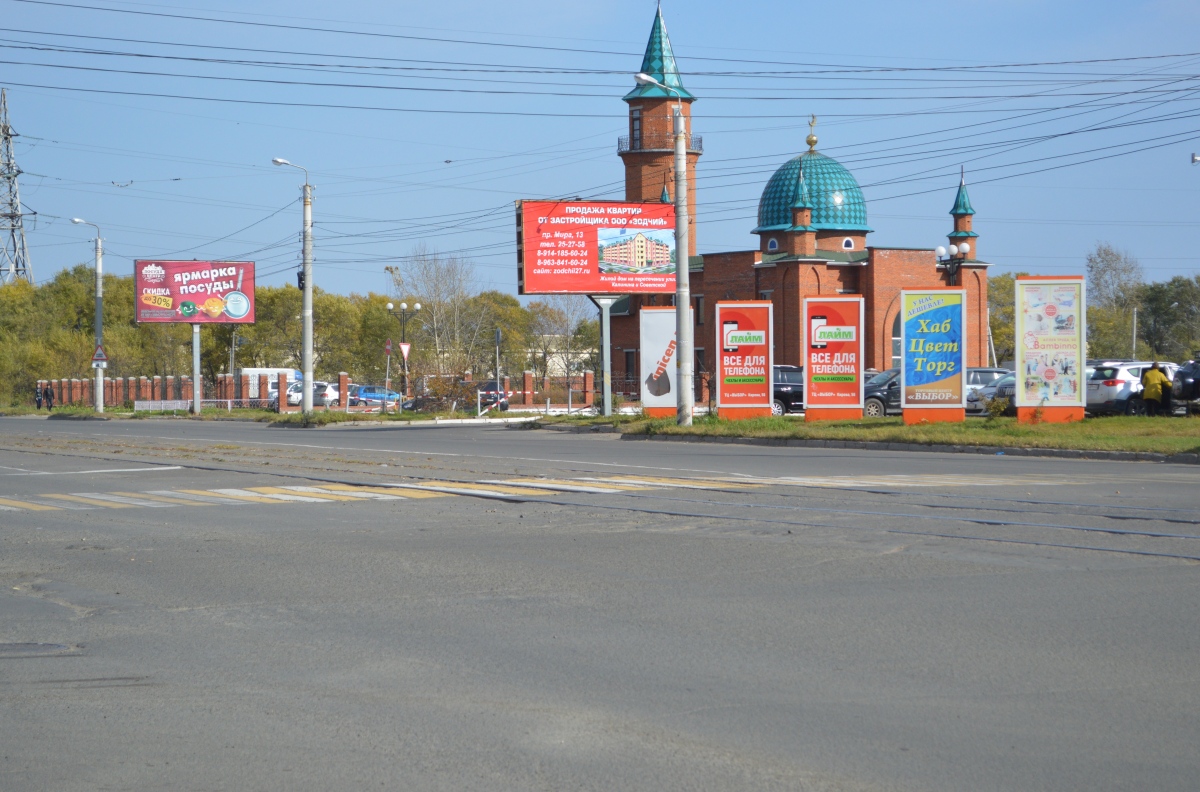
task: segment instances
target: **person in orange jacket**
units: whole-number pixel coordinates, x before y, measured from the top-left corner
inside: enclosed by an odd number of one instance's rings
[[[1170,382],[1157,361],[1143,373],[1141,381],[1143,389],[1142,397],[1146,405],[1148,415],[1158,415],[1161,411],[1164,386],[1170,387]]]

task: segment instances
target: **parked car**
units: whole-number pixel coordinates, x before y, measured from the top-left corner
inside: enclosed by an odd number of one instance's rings
[[[357,406],[380,407],[386,403],[389,408],[395,407],[400,400],[400,395],[395,391],[379,386],[372,386],[364,385],[358,387],[357,391],[352,393],[350,400],[350,406]]]
[[[1142,391],[1141,380],[1142,374],[1152,363],[1148,361],[1140,361],[1129,363],[1111,363],[1104,361],[1095,366],[1087,382],[1087,393],[1086,410],[1093,414],[1114,414],[1145,415],[1146,407],[1140,396]],[[1179,367],[1173,363],[1162,363],[1169,379],[1173,378]]]
[[[898,414],[902,412],[901,407],[900,368],[893,368],[878,373],[864,383],[864,417],[882,417],[889,414]]]
[[[503,392],[501,384],[494,381],[479,382],[476,388],[479,395],[479,403],[482,408],[489,408],[498,405],[499,410],[506,411],[509,409],[509,402],[507,393]]]
[[[1005,398],[1009,400],[1009,405],[1005,411],[1006,415],[1016,414],[1014,401],[1016,378],[1014,372],[1009,372],[987,384],[972,390],[968,393],[966,401],[966,414],[971,415],[984,415],[988,413],[988,407],[991,401],[996,398]]]
[[[966,385],[969,394],[972,390],[989,385],[1008,374],[1013,373],[1011,370],[1002,368],[968,368],[966,374]]]
[[[314,405],[320,404],[327,407],[340,405],[340,396],[337,384],[322,381],[318,381],[314,383],[314,390],[313,401]]]
[[[1200,360],[1192,360],[1179,367],[1174,374],[1171,393],[1173,410],[1186,414],[1190,411],[1200,410]]]
[[[804,411],[804,368],[792,365],[775,365],[773,369],[773,390],[772,415],[779,416],[792,412]]]

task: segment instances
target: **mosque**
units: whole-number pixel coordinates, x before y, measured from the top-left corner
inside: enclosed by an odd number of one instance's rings
[[[691,294],[695,310],[696,372],[710,372],[715,358],[715,305],[717,301],[759,299],[774,303],[775,364],[802,365],[802,299],[809,295],[860,294],[865,300],[865,364],[878,371],[900,365],[899,307],[901,288],[964,287],[967,301],[967,366],[985,366],[987,358],[988,264],[978,259],[978,236],[972,227],[974,213],[963,178],[950,211],[952,226],[947,238],[959,253],[941,261],[933,249],[881,247],[870,244],[866,202],[855,178],[841,163],[817,150],[818,139],[810,127],[807,150],[782,164],[766,183],[759,202],[756,226],[750,231],[759,238],[755,249],[693,255],[689,259]],[[654,84],[639,85],[624,97],[629,109],[629,133],[618,140],[618,152],[625,165],[625,200],[637,202],[669,201],[674,159],[673,108],[681,102],[688,137],[687,170],[690,251],[697,251],[696,166],[702,152],[702,138],[692,134],[691,107],[696,98],[683,86],[660,9],[655,18],[640,71],[674,90],[668,91]],[[615,305],[612,326],[614,390],[635,392],[639,369],[639,310],[643,305],[672,304],[675,295],[633,295]]]

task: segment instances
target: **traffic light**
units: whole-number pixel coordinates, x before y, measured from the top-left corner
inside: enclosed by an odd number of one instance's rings
[[[298,287],[302,292],[305,287],[305,274],[303,270],[299,270],[297,274]]]

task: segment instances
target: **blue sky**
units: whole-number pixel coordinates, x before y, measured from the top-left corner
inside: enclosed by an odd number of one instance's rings
[[[26,223],[36,281],[91,258],[90,229],[65,220],[77,216],[101,225],[106,242],[106,271],[127,274],[134,258],[242,258],[258,262],[261,283],[293,282],[299,254],[301,172],[269,164],[277,156],[308,167],[315,190],[315,283],[334,292],[387,291],[383,269],[422,245],[473,259],[482,287],[516,293],[513,200],[562,196],[623,198],[616,138],[627,130],[623,96],[631,87],[653,19],[654,2],[379,3],[233,2],[143,3],[85,0],[56,4],[1,0],[0,71],[18,141],[22,199],[39,217]],[[844,162],[864,187],[874,246],[927,247],[945,243],[960,165],[966,167],[982,256],[999,272],[1080,273],[1087,250],[1102,240],[1138,255],[1152,281],[1196,273],[1200,243],[1200,168],[1187,162],[1200,148],[1200,4],[1179,2],[874,2],[831,4],[668,0],[662,8],[687,89],[696,95],[694,132],[705,137],[698,186],[698,252],[753,248],[756,200],[773,170],[803,149],[809,113],[818,114],[819,150]]]

